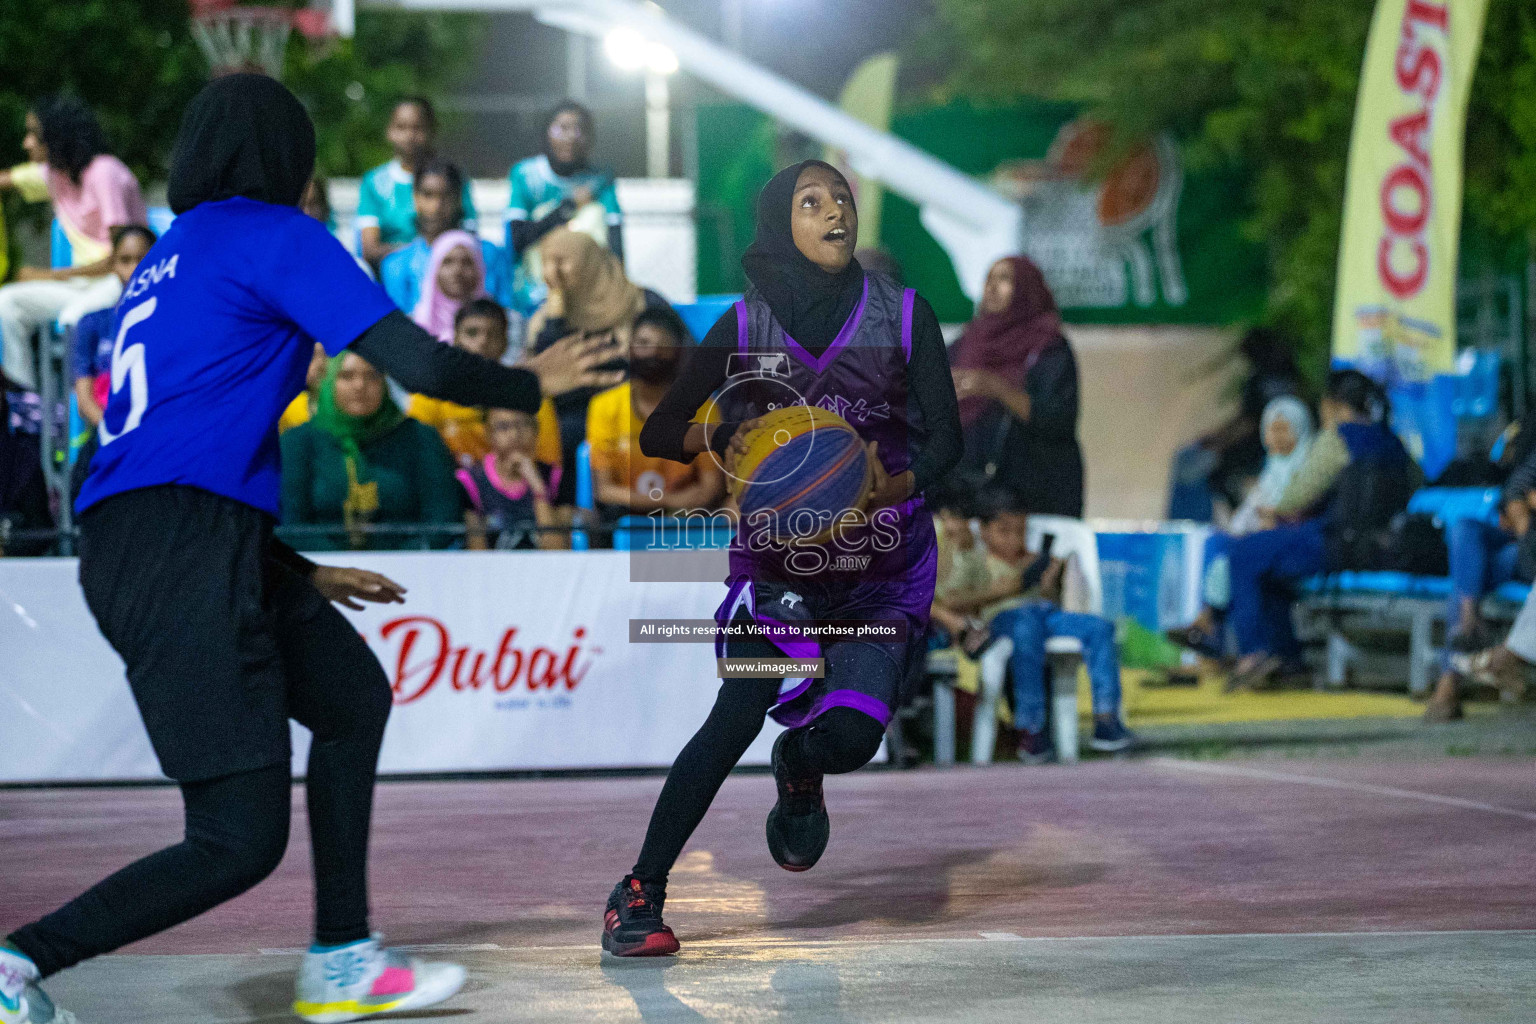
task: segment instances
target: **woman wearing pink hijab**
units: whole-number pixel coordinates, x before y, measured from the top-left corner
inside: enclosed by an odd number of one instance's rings
[[[451,344],[454,339],[454,323],[457,312],[466,302],[489,296],[485,287],[486,269],[479,240],[467,231],[454,229],[444,232],[433,242],[419,300],[411,315],[414,322],[443,342]]]
[[[1014,493],[1031,513],[1082,516],[1084,497],[1083,460],[1077,437],[1079,394],[1076,360],[1062,330],[1061,317],[1040,270],[1028,257],[1016,256],[1000,260],[990,269],[977,314],[950,352],[965,441],[965,453],[960,472],[974,483],[998,485]]]

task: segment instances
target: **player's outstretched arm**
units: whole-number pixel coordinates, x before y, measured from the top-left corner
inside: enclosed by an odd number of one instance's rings
[[[537,414],[542,395],[552,396],[583,387],[602,387],[617,383],[623,374],[595,370],[598,366],[615,358],[617,343],[580,342],[563,348],[556,345],[522,367],[509,368],[440,342],[397,310],[382,318],[348,346],[409,391],[467,406],[506,408]]]

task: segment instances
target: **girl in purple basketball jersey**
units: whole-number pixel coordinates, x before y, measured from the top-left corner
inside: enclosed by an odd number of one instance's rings
[[[921,493],[955,466],[963,447],[957,403],[937,319],[927,302],[882,275],[865,272],[854,258],[858,218],[849,184],[833,166],[812,160],[784,169],[768,183],[758,199],[756,239],[742,260],[750,285],[745,298],[718,321],[641,431],[643,453],[687,463],[707,449],[733,467],[758,416],[789,403],[819,406],[840,414],[869,446],[875,468],[865,524],[836,533],[831,543],[780,549],[756,543],[744,522],[732,551],[729,591],[716,617],[722,624],[755,620],[771,627],[833,621],[904,624],[905,635],[892,642],[728,640],[719,652],[730,657],[823,656],[824,680],[726,679],[706,722],[680,753],[659,796],[638,861],[609,896],[602,948],[620,956],[668,955],[680,947],[661,916],[668,873],[731,769],[759,733],[766,713],[788,727],[772,750],[778,799],[767,820],[768,847],[779,866],[798,872],[814,866],[830,837],[822,776],[855,771],[876,755],[909,663],[923,635],[935,583],[936,549],[932,522]],[[713,394],[722,420],[694,424],[695,414]]]

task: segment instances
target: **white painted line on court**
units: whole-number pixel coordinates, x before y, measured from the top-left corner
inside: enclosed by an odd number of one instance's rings
[[[1308,932],[1145,934],[1129,934],[1066,936],[1020,936],[1009,933],[977,933],[991,935],[1012,935],[1008,941],[1041,944],[1055,944],[1144,940],[1170,941],[1195,940],[1342,939],[1393,939],[1473,936],[1515,936],[1536,938],[1536,929],[1451,929],[1439,930]],[[778,936],[761,936],[752,938],[694,940],[685,942],[685,949],[732,947],[816,948],[937,944],[980,944],[999,940],[969,936],[950,936],[887,938],[871,937],[836,939],[796,939]],[[507,946],[502,949],[508,953],[598,951],[601,947],[594,942],[567,945]]]
[[[405,952],[467,952],[494,951],[505,948],[498,944],[491,943],[456,944],[447,943],[445,944],[414,944],[390,945],[390,949]],[[261,955],[298,955],[308,952],[307,946],[303,948],[259,948],[257,952]]]
[[[1443,795],[1329,778],[1226,765],[1220,765],[1166,758],[1156,758],[1151,763],[1190,772],[1249,778],[1352,791],[1439,804],[1463,809],[1476,810],[1536,822],[1536,812],[1528,811]]]
[[[977,933],[984,939],[991,941],[1021,941],[1023,937],[1013,932],[1001,931],[981,931]]]

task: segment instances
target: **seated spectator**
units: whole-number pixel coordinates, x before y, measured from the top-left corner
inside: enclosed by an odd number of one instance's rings
[[[1261,432],[1266,452],[1266,461],[1260,477],[1231,518],[1225,531],[1214,533],[1206,540],[1204,555],[1203,593],[1204,603],[1200,613],[1191,625],[1167,632],[1172,641],[1211,657],[1220,657],[1223,652],[1223,620],[1230,601],[1230,564],[1227,552],[1231,539],[1257,531],[1262,525],[1262,510],[1274,508],[1280,501],[1291,479],[1305,460],[1312,444],[1313,426],[1311,413],[1302,401],[1290,395],[1273,400],[1266,406],[1261,421]]]
[[[930,619],[933,634],[931,648],[946,647],[963,635],[971,623],[971,618],[952,603],[955,599],[983,590],[989,582],[985,555],[971,527],[970,509],[958,487],[932,488],[926,495],[927,502],[933,509],[938,552],[935,592]]]
[[[1023,505],[1038,513],[1081,517],[1084,498],[1084,466],[1078,438],[1079,386],[1077,365],[1054,299],[1039,268],[1025,256],[1000,260],[991,267],[977,314],[950,352],[966,446],[960,473],[979,486],[994,485],[1009,489]]]
[[[110,391],[111,355],[116,340],[112,330],[115,308],[109,307],[83,315],[75,328],[71,350],[73,388],[81,418],[93,427],[100,422]],[[110,267],[117,280],[125,287],[140,262],[158,239],[148,227],[130,225],[113,229]]]
[[[1536,589],[1526,598],[1505,641],[1501,644],[1479,652],[1456,652],[1450,656],[1448,669],[1442,674],[1426,707],[1424,718],[1428,724],[1462,719],[1461,684],[1465,680],[1497,690],[1504,701],[1519,702],[1528,688],[1527,672],[1536,662]]]
[[[1388,399],[1377,384],[1357,370],[1332,372],[1319,412],[1323,428],[1274,507],[1259,509],[1261,531],[1233,540],[1229,547],[1231,600],[1230,616],[1241,659],[1228,687],[1259,687],[1281,676],[1305,671],[1290,615],[1295,584],[1320,572],[1381,568],[1392,542],[1391,521],[1406,509],[1408,499],[1422,482],[1421,472],[1390,428]]]
[[[449,449],[464,469],[483,460],[492,450],[485,411],[418,394],[410,397],[406,415],[438,430]],[[505,309],[490,298],[478,298],[465,303],[455,315],[453,345],[492,361],[501,361],[507,348],[507,315]],[[536,422],[537,439],[536,458],[548,464],[559,465],[561,461],[560,436],[552,402],[546,398],[541,405]]]
[[[334,233],[335,225],[328,193],[328,181],[321,175],[315,174],[306,186],[300,200],[300,209],[307,215],[323,224]],[[377,279],[375,267],[359,255],[353,255],[358,265],[370,278]]]
[[[369,525],[418,524],[445,526],[461,524],[462,499],[451,456],[435,430],[406,417],[389,396],[383,375],[357,353],[345,352],[331,361],[319,389],[314,418],[281,435],[283,478],[281,509],[284,526],[338,525],[336,532],[295,534],[293,546],[316,550],[446,547],[453,537],[446,532],[420,539],[401,533],[370,537],[366,529]]]
[[[702,453],[688,465],[642,455],[639,443],[640,430],[678,375],[685,341],[691,340],[682,319],[668,306],[643,311],[636,320],[630,344],[630,380],[593,397],[587,411],[586,438],[589,444],[596,502],[613,518],[632,512],[712,509],[724,493],[724,477],[712,453]],[[708,405],[695,416],[695,422],[705,422],[711,409]]]
[[[1168,518],[1210,523],[1218,497],[1235,509],[1265,460],[1259,431],[1262,412],[1276,397],[1301,394],[1301,380],[1290,340],[1268,328],[1256,328],[1243,335],[1238,352],[1245,358],[1246,370],[1238,412],[1221,425],[1177,453],[1172,466]]]
[[[467,547],[473,550],[534,548],[557,549],[569,546],[568,534],[563,535],[549,528],[569,525],[569,520],[559,516],[552,503],[562,470],[557,461],[549,462],[536,458],[539,431],[537,419],[524,412],[493,408],[486,411],[486,426],[491,450],[485,456],[457,474],[467,493],[470,507],[465,513]]]
[[[313,418],[318,402],[319,389],[327,374],[330,360],[325,351],[323,346],[317,343],[314,348],[311,360],[306,373],[305,390],[295,397],[280,417],[278,427],[280,434],[309,421]]]
[[[981,527],[986,583],[966,593],[951,593],[945,605],[961,615],[975,615],[981,632],[999,644],[982,657],[1006,658],[1014,686],[1014,721],[1020,735],[1019,757],[1029,763],[1041,763],[1054,757],[1053,742],[1047,730],[1047,639],[1060,636],[1081,640],[1092,693],[1094,728],[1089,744],[1094,749],[1109,752],[1127,749],[1135,740],[1120,718],[1121,684],[1113,622],[1099,615],[1066,612],[1059,607],[1066,562],[1047,555],[1031,556],[1026,547],[1027,515],[1010,493],[1002,491],[986,495]],[[988,692],[988,673],[984,667],[974,735],[984,740],[990,734],[998,692]],[[973,759],[991,760],[990,741],[973,746]],[[986,647],[968,636],[968,653],[982,654]]]
[[[434,108],[426,98],[410,97],[396,103],[386,130],[386,136],[394,153],[392,160],[365,173],[361,181],[356,221],[362,257],[377,268],[387,256],[412,240],[418,233],[418,213],[413,198],[413,190],[418,174],[434,157],[438,124]],[[476,216],[469,184],[461,176],[455,183],[460,215],[453,226],[463,223],[473,226]]]
[[[0,333],[3,337],[0,370],[18,388],[31,391],[38,387],[32,339],[38,330],[57,322],[62,328],[73,329],[84,314],[115,305],[124,285],[112,267],[112,228],[146,224],[146,208],[134,173],[109,152],[94,113],[75,98],[61,97],[41,102],[26,114],[25,149],[31,162],[0,172],[0,188],[14,188],[26,202],[52,201],[54,214],[71,246],[71,266],[57,270],[21,267],[15,283],[0,287]]]
[[[414,192],[418,233],[409,243],[398,248],[383,260],[380,270],[380,281],[386,292],[403,311],[410,312],[416,308],[428,277],[433,247],[444,234],[451,232],[471,238],[478,253],[483,288],[505,306],[510,298],[505,254],[493,243],[480,239],[465,229],[461,194],[462,174],[453,164],[435,160],[424,166],[416,177]],[[520,318],[513,326],[522,327]]]
[[[518,162],[511,168],[506,248],[517,269],[513,281],[513,308],[528,316],[545,301],[547,288],[539,243],[549,232],[565,225],[592,238],[622,259],[622,216],[616,196],[613,172],[589,166],[594,121],[586,106],[567,100],[554,110],[546,128],[545,153]]]
[[[543,271],[551,288],[545,302],[529,321],[530,349],[538,354],[568,336],[611,337],[627,350],[635,320],[646,309],[671,308],[660,295],[632,284],[625,276],[620,260],[584,234],[564,229],[552,231],[540,244],[544,254]],[[574,455],[587,429],[587,405],[596,391],[589,389],[562,395],[554,401],[561,432],[565,471],[560,504],[574,504]],[[623,362],[615,362],[613,368],[623,368]]]
[[[0,555],[31,556],[45,554],[50,546],[49,541],[14,538],[7,541],[6,536],[17,531],[50,530],[54,526],[41,462],[39,441],[36,435],[15,429],[7,394],[0,389]]]
[[[420,326],[444,343],[452,344],[454,340],[454,325],[459,309],[468,302],[489,297],[485,287],[485,266],[477,239],[468,232],[453,230],[438,236],[432,247],[418,300],[410,311],[411,318]]]
[[[1501,492],[1499,520],[1496,524],[1473,519],[1453,520],[1445,530],[1453,590],[1447,612],[1448,648],[1465,654],[1488,646],[1492,641],[1481,616],[1481,601],[1499,586],[1516,578],[1522,548],[1530,531],[1532,512],[1536,507],[1536,445],[1527,445],[1522,457],[1508,477]]]

